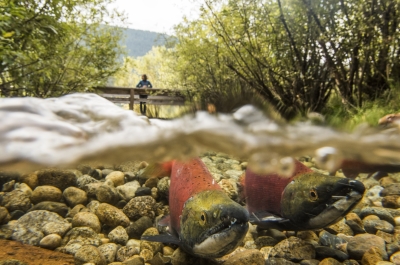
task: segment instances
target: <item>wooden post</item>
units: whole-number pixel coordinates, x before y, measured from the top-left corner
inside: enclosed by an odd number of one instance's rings
[[[130,89],[130,98],[129,109],[132,110],[134,109],[134,89]]]

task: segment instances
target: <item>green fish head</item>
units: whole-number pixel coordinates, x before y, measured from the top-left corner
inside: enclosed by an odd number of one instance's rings
[[[180,222],[181,227],[179,236],[182,243],[181,247],[189,253],[198,257],[211,258],[216,258],[227,254],[234,250],[241,242],[246,234],[249,227],[248,223],[249,215],[246,209],[239,204],[230,199],[226,194],[219,190],[202,191],[193,196],[185,203]]]
[[[286,229],[291,230],[319,229],[330,225],[336,222],[348,213],[361,199],[365,190],[364,184],[356,180],[345,178],[341,178],[329,176],[317,173],[307,173],[296,178],[290,183],[286,187],[282,195],[281,206],[281,215],[287,222],[283,224]]]

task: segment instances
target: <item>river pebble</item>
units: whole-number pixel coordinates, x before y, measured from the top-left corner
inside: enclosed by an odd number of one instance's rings
[[[41,247],[74,255],[76,264],[139,264],[143,265],[184,264],[294,264],[309,265],[326,264],[363,265],[376,264],[381,265],[400,264],[400,178],[392,174],[379,180],[366,179],[364,175],[359,175],[367,188],[364,200],[335,225],[314,231],[280,231],[275,229],[257,230],[256,226],[252,226],[241,245],[233,252],[217,260],[198,259],[189,255],[176,246],[162,243],[140,240],[143,235],[157,235],[161,231],[166,231],[167,227],[156,226],[156,222],[169,213],[167,202],[170,180],[168,176],[152,179],[138,179],[139,170],[146,167],[147,163],[132,162],[132,166],[104,165],[86,165],[74,170],[45,169],[21,175],[17,174],[4,175],[1,185],[0,200],[0,238],[16,240]],[[201,158],[209,168],[215,180],[232,199],[239,200],[239,178],[247,167],[247,163],[220,153],[210,152]],[[304,161],[315,167],[310,158]]]

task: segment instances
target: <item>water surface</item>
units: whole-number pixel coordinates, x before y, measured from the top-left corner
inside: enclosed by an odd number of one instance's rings
[[[231,114],[221,114],[213,115],[202,111],[174,120],[165,120],[149,119],[132,111],[123,109],[97,95],[77,93],[58,98],[41,99],[35,98],[0,98],[0,169],[26,171],[45,166],[67,167],[83,162],[96,161],[108,163],[119,163],[131,160],[162,161],[173,159],[183,159],[195,156],[209,150],[226,153],[239,158],[247,160],[255,171],[277,171],[281,173],[290,173],[292,166],[290,157],[309,155],[316,157],[321,167],[330,170],[335,168],[343,158],[354,159],[375,163],[400,163],[400,131],[396,128],[383,130],[362,125],[352,133],[340,131],[327,127],[315,125],[309,122],[300,122],[292,124],[281,124],[269,118],[252,106],[245,106]]]

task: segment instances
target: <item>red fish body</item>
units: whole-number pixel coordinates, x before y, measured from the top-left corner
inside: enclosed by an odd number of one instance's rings
[[[354,180],[323,175],[313,171],[298,161],[295,161],[295,170],[292,176],[286,178],[277,174],[263,175],[258,175],[247,168],[244,183],[244,189],[247,208],[250,214],[250,222],[257,224],[259,228],[275,228],[285,230],[300,230],[317,229],[325,227],[335,222],[349,212],[356,204],[361,199],[365,189],[361,182]]]
[[[221,190],[220,186],[216,183],[206,167],[200,159],[194,159],[187,162],[182,162],[176,161],[172,164],[170,181],[175,185],[170,185],[169,196],[171,227],[178,232],[180,229],[180,216],[183,210],[185,202],[194,195],[200,192],[210,190]]]
[[[243,207],[229,198],[215,181],[202,161],[198,158],[185,162],[174,161],[171,165],[171,174],[169,194],[169,205],[170,209],[169,224],[169,234],[165,234],[154,236],[142,236],[144,240],[178,244],[183,249],[190,254],[200,257],[209,258],[216,258],[227,254],[234,250],[241,242],[248,230],[248,222],[249,218],[247,210]]]
[[[378,173],[376,177],[377,178],[388,175],[386,174],[389,173],[393,173],[400,172],[400,164],[375,164],[367,163],[355,160],[343,160],[340,167],[341,168],[344,175],[349,178],[355,178],[361,173],[367,173],[371,175],[374,173]]]

